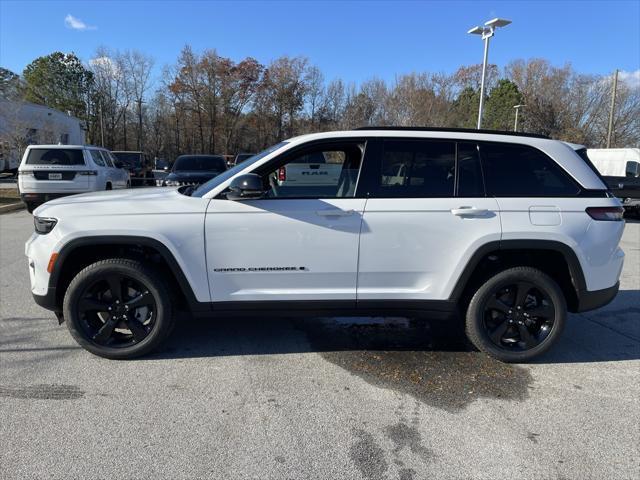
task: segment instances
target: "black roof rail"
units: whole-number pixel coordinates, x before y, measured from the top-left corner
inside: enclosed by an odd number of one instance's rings
[[[440,132],[467,133],[474,133],[489,134],[528,137],[535,138],[550,139],[550,137],[545,135],[539,134],[519,132],[482,129],[458,128],[436,127],[408,127],[386,126],[366,126],[357,128],[354,130],[375,130],[398,131],[417,131]]]

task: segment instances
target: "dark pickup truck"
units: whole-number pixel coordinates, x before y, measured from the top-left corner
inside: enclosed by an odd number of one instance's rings
[[[153,170],[153,166],[146,153],[138,151],[112,151],[118,160],[123,163],[125,169],[129,171],[131,178],[131,186],[154,186],[155,184]]]
[[[615,196],[621,200],[626,211],[629,215],[640,216],[640,149],[631,148],[609,149],[588,149],[582,148],[576,151],[581,157],[595,169],[611,190]]]

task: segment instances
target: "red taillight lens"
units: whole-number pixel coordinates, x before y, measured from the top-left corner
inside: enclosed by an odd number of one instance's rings
[[[282,182],[282,181],[286,181],[286,171],[285,167],[280,167],[278,170],[278,180]]]
[[[619,221],[623,220],[624,209],[621,207],[586,207],[586,212],[589,216],[595,220],[602,221]]]

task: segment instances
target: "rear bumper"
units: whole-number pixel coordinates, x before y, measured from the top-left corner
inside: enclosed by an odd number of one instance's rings
[[[616,296],[619,290],[619,282],[611,287],[605,289],[593,291],[586,291],[578,292],[578,305],[577,312],[584,312],[596,309],[609,304]]]
[[[35,204],[39,205],[51,200],[67,196],[75,195],[85,193],[88,191],[72,191],[74,192],[62,193],[20,193],[21,200],[25,203]]]

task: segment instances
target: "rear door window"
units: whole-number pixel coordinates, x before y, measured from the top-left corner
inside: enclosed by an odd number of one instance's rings
[[[577,184],[548,156],[535,148],[524,145],[493,143],[480,143],[479,147],[485,179],[487,194],[498,197],[551,197],[574,196],[580,192]]]
[[[33,165],[48,165],[65,166],[84,165],[83,151],[80,149],[44,149],[34,148],[29,151],[28,156],[26,160],[26,164]]]
[[[378,181],[376,196],[386,198],[453,197],[455,184],[455,143],[450,141],[414,140],[385,140],[383,148],[381,175]]]
[[[104,167],[106,166],[101,154],[100,151],[96,150],[90,150],[90,153],[95,164]]]

